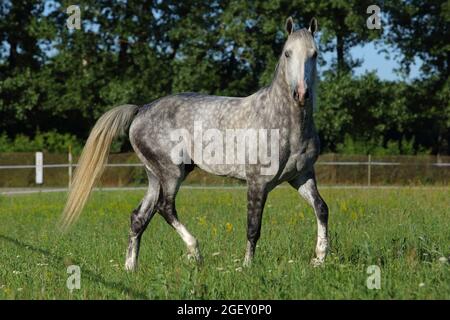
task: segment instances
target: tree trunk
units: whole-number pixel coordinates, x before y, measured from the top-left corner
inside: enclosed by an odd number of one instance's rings
[[[9,37],[9,39],[10,51],[8,61],[9,59],[9,69],[12,70],[17,66],[17,60],[18,56],[17,49],[17,42],[15,39],[11,39],[11,37]]]
[[[128,65],[128,54],[127,52],[128,48],[128,44],[127,39],[120,38],[120,48],[118,60],[119,62],[119,66],[122,70],[126,70]]]
[[[347,67],[345,61],[345,57],[344,55],[345,51],[343,38],[341,34],[337,34],[337,47],[336,45],[337,51],[337,68],[338,74],[341,74],[346,71]]]

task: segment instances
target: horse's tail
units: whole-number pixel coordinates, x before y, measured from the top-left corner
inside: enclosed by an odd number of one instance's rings
[[[134,105],[122,105],[114,108],[102,115],[96,123],[91,132],[80,157],[73,181],[71,185],[67,201],[61,218],[60,225],[63,231],[67,230],[78,218],[87,200],[94,185],[101,175],[107,162],[110,146],[114,138],[120,134],[124,134],[130,125],[137,112],[138,107]]]

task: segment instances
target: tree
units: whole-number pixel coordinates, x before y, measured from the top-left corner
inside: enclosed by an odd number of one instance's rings
[[[410,65],[418,58],[423,62],[421,69],[423,75],[415,84],[416,89],[415,93],[421,92],[420,97],[415,97],[416,105],[416,112],[421,115],[421,124],[427,124],[424,129],[421,125],[416,129],[421,131],[420,140],[428,140],[427,143],[431,145],[434,153],[450,153],[450,59],[450,45],[448,40],[450,36],[450,3],[444,0],[432,1],[417,0],[405,1],[396,0],[390,2],[386,6],[390,24],[390,30],[386,39],[388,43],[398,48],[402,54],[402,69],[408,74]],[[416,103],[420,100],[424,103]]]
[[[39,127],[39,121],[38,112],[42,97],[42,91],[37,80],[37,73],[42,65],[46,60],[46,55],[43,49],[48,33],[48,26],[43,15],[44,6],[41,1],[33,0],[23,1],[3,1],[0,5],[0,42],[2,46],[0,57],[0,128],[10,134],[17,130],[17,121],[21,122],[21,131],[28,134],[35,132]]]
[[[333,51],[336,53],[336,59],[334,65],[334,69],[340,74],[348,72],[358,65],[363,61],[354,61],[349,53],[352,47],[366,43],[382,37],[383,31],[375,29],[368,29],[366,23],[368,17],[367,10],[369,6],[374,4],[374,1],[368,0],[358,1],[360,0],[341,0],[329,1],[326,0],[322,1],[305,1],[305,9],[308,13],[319,17],[319,29],[321,32],[321,39],[322,52]]]
[[[84,139],[97,118],[112,106],[125,103],[143,105],[163,96],[184,91],[195,91],[218,95],[245,96],[270,83],[286,37],[284,26],[287,16],[293,16],[298,27],[307,27],[312,16],[318,18],[320,31],[318,39],[322,51],[333,51],[336,57],[332,67],[321,79],[320,110],[316,116],[324,148],[333,151],[348,137],[368,142],[377,141],[384,145],[414,139],[416,149],[431,148],[434,153],[450,153],[449,140],[450,116],[449,45],[449,5],[442,0],[431,3],[419,0],[386,2],[385,6],[379,4],[389,25],[389,32],[367,29],[367,8],[373,1],[353,1],[259,0],[251,1],[225,0],[140,0],[80,0],[82,30],[68,30],[66,8],[74,3],[68,0],[24,1],[7,0],[0,3],[0,136],[13,140],[16,135],[39,136],[47,132],[70,133]],[[382,81],[372,74],[356,77],[350,72],[360,61],[352,60],[350,48],[382,37],[390,44],[395,45],[403,55],[404,70],[416,57],[424,61],[422,78],[412,83]]]

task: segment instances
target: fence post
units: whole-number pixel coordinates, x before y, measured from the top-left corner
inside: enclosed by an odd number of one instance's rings
[[[72,158],[71,145],[69,145],[68,152],[68,187],[70,188],[72,181]]]
[[[36,152],[35,155],[35,183],[38,184],[43,184],[43,153],[41,152]]]
[[[368,154],[368,186],[371,186],[371,154]]]
[[[333,164],[332,169],[332,180],[334,185],[337,185],[337,165],[335,164]],[[330,160],[335,162],[337,161],[336,156],[336,154],[333,154],[332,160]]]

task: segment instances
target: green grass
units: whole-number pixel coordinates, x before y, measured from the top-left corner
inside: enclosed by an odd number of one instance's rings
[[[60,193],[5,197],[0,195],[0,298],[5,299],[345,299],[450,299],[450,264],[438,261],[441,256],[449,257],[450,251],[450,189],[323,189],[322,193],[330,208],[330,228],[331,250],[324,267],[314,268],[309,263],[313,256],[316,234],[316,222],[312,211],[291,188],[280,188],[271,193],[266,206],[261,237],[253,266],[249,269],[240,269],[245,248],[246,195],[244,190],[181,190],[176,202],[180,219],[199,240],[205,263],[201,267],[187,261],[184,243],[159,215],[155,216],[143,237],[138,272],[133,274],[124,272],[123,264],[129,226],[129,214],[143,195],[143,191],[113,192],[95,192],[80,219],[68,235],[63,236],[56,231],[55,225],[63,206],[65,194]],[[66,288],[67,265],[79,265],[81,269],[81,289],[70,291]],[[378,265],[381,269],[381,290],[369,290],[366,286],[368,265]]]

